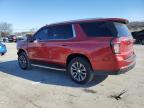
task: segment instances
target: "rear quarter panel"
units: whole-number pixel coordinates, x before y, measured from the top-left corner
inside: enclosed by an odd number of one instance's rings
[[[60,42],[51,43],[55,46],[53,46],[53,50],[56,50],[51,52],[53,52],[51,56],[53,61],[53,62],[61,64],[66,64],[67,59],[69,55],[74,54],[81,54],[87,57],[89,60],[92,66],[93,70],[108,70],[113,71],[117,69],[117,64],[115,56],[112,51],[111,47],[110,46],[110,42],[112,38],[89,38],[85,40],[74,41]]]
[[[91,39],[88,39],[84,41],[81,41],[73,43],[73,45],[69,46],[71,50],[71,53],[78,53],[84,55],[90,60],[93,70],[116,70],[117,68],[117,64],[115,56],[112,51],[111,47],[110,46],[110,42],[112,38],[95,38]]]

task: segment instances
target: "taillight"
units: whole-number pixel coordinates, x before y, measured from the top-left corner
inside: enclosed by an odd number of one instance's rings
[[[117,43],[113,44],[113,52],[116,54],[120,54],[120,43]]]
[[[120,42],[118,38],[117,39],[113,39],[111,43],[112,49],[114,54],[120,54],[121,53],[120,48]]]

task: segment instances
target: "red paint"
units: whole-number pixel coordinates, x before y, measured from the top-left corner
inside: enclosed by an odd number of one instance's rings
[[[118,38],[113,39],[113,37],[97,37],[91,38],[87,36],[86,35],[78,23],[83,22],[87,22],[106,21],[114,21],[123,23],[127,23],[128,21],[124,19],[112,18],[108,18],[110,19],[98,19],[69,22],[59,23],[60,24],[63,24],[70,23],[74,24],[75,29],[76,33],[76,38],[75,38],[68,40],[60,40],[46,41],[34,43],[35,42],[26,44],[28,43],[26,41],[20,42],[19,42],[17,46],[18,50],[23,49],[27,54],[30,59],[41,60],[41,61],[50,62],[52,63],[66,65],[67,58],[72,54],[81,54],[87,57],[89,60],[93,69],[93,70],[106,71],[110,71],[114,72],[119,70],[135,62],[135,59],[132,59],[128,61],[127,59],[135,55],[134,53],[133,46],[133,40],[126,37]],[[118,43],[116,42],[120,43],[120,54],[115,54],[113,53],[113,49],[111,45],[113,43]],[[58,25],[58,24],[54,24],[54,25]]]

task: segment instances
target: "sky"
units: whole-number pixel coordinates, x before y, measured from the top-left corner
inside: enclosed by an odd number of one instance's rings
[[[91,18],[111,18],[109,17],[116,18],[125,18],[131,21],[144,21],[144,0],[0,0],[0,22],[5,22],[9,23],[13,25],[14,32],[17,32],[26,31],[30,29],[35,28],[37,29],[47,24],[64,21],[80,19]]]

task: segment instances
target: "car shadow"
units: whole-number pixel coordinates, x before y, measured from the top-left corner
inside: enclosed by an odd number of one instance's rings
[[[12,75],[18,77],[28,80],[32,80],[30,81],[46,84],[57,85],[61,86],[74,87],[79,87],[86,88],[91,87],[97,85],[105,80],[108,76],[98,76],[93,79],[93,81],[87,84],[83,85],[77,84],[71,80],[68,76],[66,72],[53,70],[46,69],[40,68],[35,67],[30,70],[21,70],[16,60],[12,61],[0,62],[0,72],[1,72]]]

